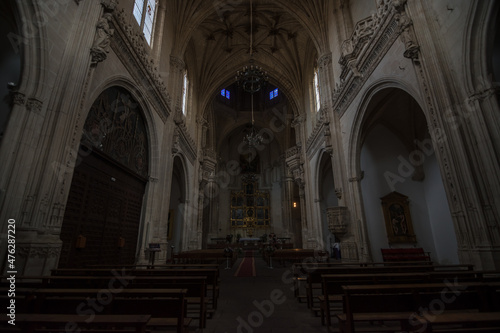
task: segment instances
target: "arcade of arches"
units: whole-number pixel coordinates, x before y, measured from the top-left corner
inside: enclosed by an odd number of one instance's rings
[[[172,0],[70,1],[6,0],[0,4],[2,101],[0,117],[0,218],[2,245],[7,241],[8,224],[16,220],[17,272],[32,275],[48,274],[52,268],[112,263],[117,264],[147,263],[150,243],[160,245],[157,260],[165,262],[175,252],[208,248],[230,235],[250,239],[273,233],[295,247],[333,251],[346,261],[382,261],[380,248],[419,247],[430,253],[433,261],[440,264],[471,263],[479,269],[500,269],[500,121],[499,102],[500,56],[499,1],[434,0],[244,0],[236,1]],[[236,72],[251,62],[267,72],[268,81],[258,92],[250,93],[235,81]],[[246,136],[256,131],[262,139],[255,147],[245,143]],[[0,247],[2,271],[7,270],[7,246]]]

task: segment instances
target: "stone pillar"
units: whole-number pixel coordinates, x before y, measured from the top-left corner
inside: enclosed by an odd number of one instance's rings
[[[498,220],[498,203],[493,202],[499,197],[498,161],[490,137],[483,132],[486,123],[481,112],[470,112],[468,103],[458,100],[460,90],[454,82],[455,78],[449,64],[441,56],[441,45],[436,45],[438,23],[428,19],[428,12],[420,2],[408,2],[401,0],[394,3],[394,7],[400,16],[401,37],[406,49],[404,56],[411,59],[425,105],[425,110],[433,146],[441,171],[457,238],[459,259],[463,263],[474,264],[476,269],[498,269],[500,265],[500,234]],[[468,112],[467,120],[457,122],[454,117]],[[413,46],[414,52],[407,52],[410,46]],[[412,13],[420,13],[413,17]],[[417,29],[412,28],[417,25]]]
[[[283,224],[284,228],[288,234],[284,235],[293,239],[294,231],[292,224],[292,211],[291,211],[293,204],[293,185],[294,187],[293,181],[292,174],[288,172],[287,173],[282,181],[282,204]]]
[[[21,72],[20,85],[13,93],[13,101],[12,110],[0,150],[0,222],[0,236],[2,245],[6,244],[8,219],[15,219],[16,243],[16,262],[14,268],[19,275],[47,275],[57,266],[62,244],[59,238],[73,170],[76,162],[81,131],[79,120],[90,80],[93,72],[90,66],[91,57],[89,51],[93,43],[96,23],[107,9],[105,0],[101,6],[93,2],[82,3],[84,7],[75,14],[76,27],[68,34],[69,41],[60,48],[50,48],[51,62],[44,63],[48,45],[46,38],[46,29],[53,29],[56,20],[50,20],[30,37],[30,42],[24,45],[24,52],[32,56],[26,58],[26,67],[32,70]],[[0,246],[0,266],[3,272],[13,269],[7,259],[7,246]],[[31,11],[26,10],[21,13],[20,22],[32,21],[36,18],[29,17]],[[75,52],[65,52],[66,48]],[[57,62],[57,70],[52,64]]]

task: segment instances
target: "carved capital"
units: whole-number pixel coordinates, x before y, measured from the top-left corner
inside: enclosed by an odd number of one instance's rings
[[[13,92],[11,93],[12,97],[12,100],[13,104],[18,105],[24,105],[26,102],[26,95],[22,93],[17,91],[18,92]]]
[[[291,125],[292,127],[296,127],[298,126],[305,121],[305,117],[304,115],[300,115],[300,116],[295,117],[292,122]]]
[[[170,65],[173,71],[177,71],[183,73],[185,68],[185,64],[183,60],[181,58],[171,55],[170,58]]]
[[[397,12],[403,12],[405,9],[405,7],[407,0],[392,0],[392,5]]]
[[[342,192],[343,194],[342,188],[335,188],[336,197],[340,200],[342,197]]]
[[[329,53],[321,56],[318,60],[318,67],[321,71],[322,70],[328,66],[330,66],[332,63],[332,55],[333,54]]]
[[[29,98],[26,103],[26,106],[27,110],[38,113],[40,113],[42,109],[43,104],[42,102],[38,100],[33,98]]]

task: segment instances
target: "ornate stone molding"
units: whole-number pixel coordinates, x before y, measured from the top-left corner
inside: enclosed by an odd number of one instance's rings
[[[101,4],[106,12],[113,12],[116,8],[118,4],[118,0],[101,0]]]
[[[18,246],[16,252],[19,257],[24,258],[55,258],[59,257],[61,249],[62,244],[30,244],[27,246]]]
[[[183,60],[177,56],[171,55],[170,58],[170,65],[171,69],[176,71],[180,73],[180,74],[184,74],[185,66],[185,64]]]
[[[150,56],[147,44],[142,33],[136,30],[129,22],[128,16],[123,9],[120,11],[114,11],[113,16],[112,25],[115,30],[114,36],[111,40],[111,48],[129,70],[130,73],[141,86],[141,88],[146,90],[149,94],[150,100],[153,105],[155,110],[164,123],[170,114],[172,100],[167,91],[166,85],[158,71],[158,68]]]
[[[341,206],[337,206],[335,207],[331,207],[327,208],[327,217],[329,225],[329,230],[334,234],[336,238],[340,239],[346,234],[348,229],[349,215],[349,211],[347,207]]]
[[[333,106],[342,116],[360,90],[364,83],[375,69],[401,32],[396,17],[397,11],[394,6],[395,3],[399,4],[400,0],[380,0],[377,8],[377,12],[370,17],[358,22],[352,36],[343,45],[343,52],[339,62],[343,67],[340,84],[337,83],[332,95]]]
[[[321,71],[325,68],[332,65],[332,54],[330,53],[327,54],[325,54],[318,59],[318,67]]]
[[[467,98],[467,102],[470,104],[476,101],[482,101],[496,94],[500,91],[499,87],[498,87],[491,86],[484,89],[481,89],[476,91]]]
[[[299,156],[301,151],[300,146],[295,146],[286,150],[285,155],[286,153],[286,159],[293,158],[295,158]]]
[[[207,149],[203,150],[203,161],[200,162],[200,170],[201,174],[199,178],[200,178],[200,182],[205,181],[203,182],[208,182],[213,180],[213,175],[214,177],[217,163],[217,155],[215,151],[211,149]]]
[[[196,150],[196,145],[193,139],[189,135],[186,128],[184,122],[182,122],[176,126],[174,132],[172,149],[172,153],[175,155],[181,152],[186,156],[191,163],[194,163],[197,155]]]
[[[354,30],[350,38],[344,41],[341,45],[342,54],[339,62],[342,67],[346,67],[350,63],[353,61],[356,61],[360,53],[365,45],[370,39],[374,31],[374,17],[368,17],[356,23]],[[346,75],[346,71],[343,71],[341,77]]]
[[[304,183],[304,173],[301,156],[302,152],[301,146],[290,147],[286,152],[286,158],[285,162],[290,172],[293,176],[293,178],[299,185],[300,188]]]

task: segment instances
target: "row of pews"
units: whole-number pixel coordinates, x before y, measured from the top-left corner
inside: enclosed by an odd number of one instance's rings
[[[122,333],[127,332],[149,332],[158,330],[172,332],[189,332],[190,326],[194,326],[197,320],[199,329],[206,327],[206,321],[212,317],[217,308],[217,300],[219,296],[219,264],[172,264],[168,265],[156,265],[154,269],[140,266],[96,266],[84,269],[55,269],[50,276],[35,277],[16,276],[15,296],[8,298],[9,281],[2,277],[1,294],[7,305],[13,298],[15,303],[15,326],[8,324],[8,313],[1,314],[5,320],[0,323],[0,332],[20,332],[27,333],[88,331],[93,333],[106,332]]]
[[[231,248],[231,252],[226,252],[225,250],[227,247],[223,249],[206,249],[186,251],[181,252],[173,255],[173,259],[175,263],[180,264],[202,264],[211,262],[215,262],[218,264],[222,263],[226,263],[231,267],[238,258],[238,253]]]
[[[312,249],[300,249],[296,248],[292,249],[272,249],[272,251],[267,251],[267,248],[263,248],[262,252],[262,256],[268,265],[268,266],[272,266],[272,262],[273,262],[282,266],[286,266],[288,264],[293,264],[312,261],[315,262],[329,262],[329,253],[325,251]]]
[[[375,263],[342,263],[336,262],[324,263],[299,263],[292,266],[295,296],[299,302],[302,302],[320,318],[322,325],[326,325],[331,332],[436,332],[446,333],[457,332],[500,332],[500,271],[474,271],[472,265],[436,265],[427,262]]]

